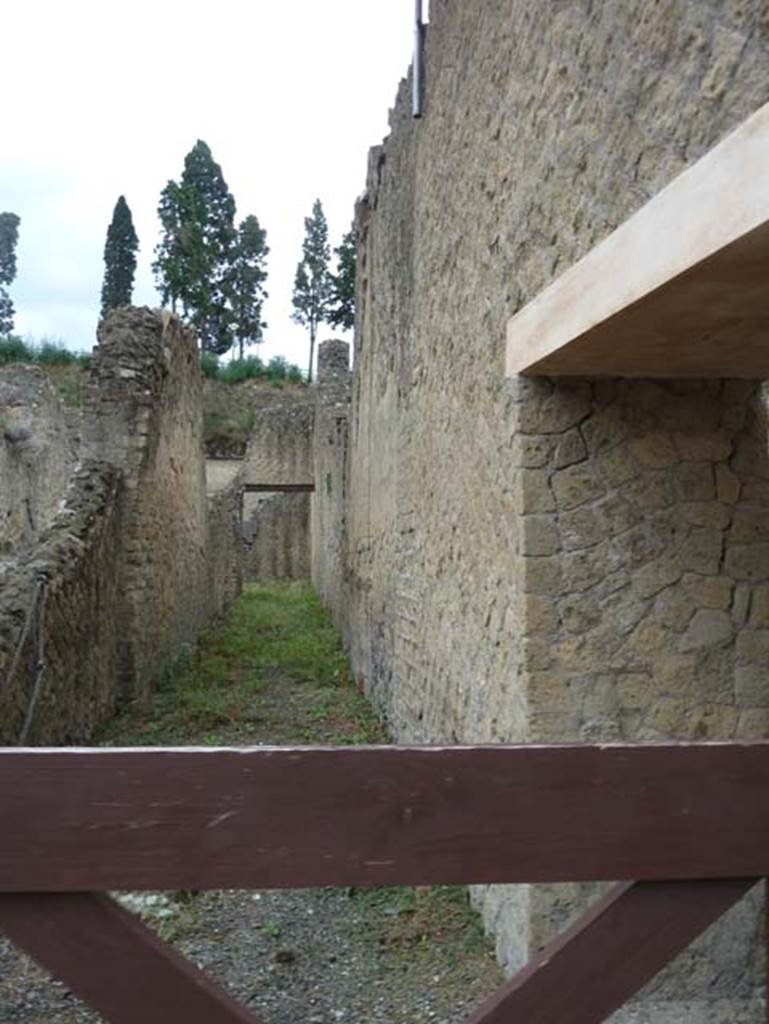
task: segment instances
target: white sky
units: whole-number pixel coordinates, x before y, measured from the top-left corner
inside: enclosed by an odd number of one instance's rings
[[[412,55],[414,0],[207,0],[131,0],[5,0],[2,13],[3,75],[10,98],[3,106],[0,164],[0,208],[21,216],[17,279],[12,286],[17,333],[61,339],[71,348],[89,349],[95,340],[106,232],[118,195],[125,194],[141,244],[133,303],[155,306],[159,302],[150,269],[157,237],[156,207],[166,180],[180,178],[184,157],[199,137],[209,144],[237,203],[237,219],[254,212],[266,229],[270,248],[266,340],[257,351],[266,358],[279,353],[304,367],[308,345],[306,333],[290,321],[293,275],[302,250],[303,220],[317,195],[328,218],[332,248],[350,225],[355,198],[364,189],[367,151],[387,133],[387,114]]]

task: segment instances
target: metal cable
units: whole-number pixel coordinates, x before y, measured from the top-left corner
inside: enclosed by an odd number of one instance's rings
[[[26,643],[40,593],[45,581],[44,577],[38,576],[33,596],[28,609],[18,644],[13,656],[10,669],[5,679],[2,689],[4,690],[9,688],[17,670],[22,651]]]
[[[18,745],[21,746],[25,745],[33,721],[42,686],[42,682],[46,667],[44,659],[45,651],[45,611],[47,594],[45,590],[45,577],[39,577],[38,584],[40,598],[39,605],[36,610],[35,665],[35,679],[29,705],[23,726],[19,736]]]

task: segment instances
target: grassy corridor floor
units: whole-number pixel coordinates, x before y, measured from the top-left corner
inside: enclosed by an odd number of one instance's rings
[[[388,742],[386,732],[363,696],[354,688],[337,633],[310,585],[298,583],[248,587],[219,628],[204,635],[194,656],[180,659],[168,673],[148,707],[133,709],[114,721],[102,734],[99,742],[110,745],[152,745],[343,744]]]
[[[227,987],[267,1024],[429,1024],[458,1024],[502,980],[476,915],[470,910],[466,890],[460,886],[380,889],[322,889],[282,891],[130,894],[121,898],[166,939]],[[120,746],[388,743],[387,732],[353,682],[336,632],[311,588],[302,584],[249,587],[220,627],[203,637],[197,651],[174,666],[146,706],[129,709],[97,737],[99,744]],[[60,985],[52,982],[0,938],[0,1022],[90,1024],[98,1019]]]

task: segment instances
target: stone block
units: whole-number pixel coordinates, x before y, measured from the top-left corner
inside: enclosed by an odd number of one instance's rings
[[[605,487],[592,468],[584,464],[580,464],[555,473],[552,480],[552,488],[559,510],[567,510],[576,508],[598,499],[604,495]]]
[[[545,470],[537,469],[522,469],[517,472],[515,490],[517,511],[523,515],[555,511],[556,507],[555,499],[550,487],[549,475]]]
[[[559,550],[561,542],[558,527],[554,516],[528,515],[521,518],[521,554],[531,556],[553,555]]]
[[[696,612],[679,643],[679,650],[684,652],[702,649],[721,645],[731,641],[733,634],[733,624],[730,616],[725,612],[707,609]]]

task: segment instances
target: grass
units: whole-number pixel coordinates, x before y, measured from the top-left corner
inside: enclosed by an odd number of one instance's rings
[[[246,745],[259,743],[294,745],[335,745],[388,743],[388,732],[354,682],[337,633],[319,599],[306,583],[249,586],[220,627],[203,636],[196,652],[183,654],[159,682],[147,705],[129,707],[97,737],[101,745]],[[432,956],[436,944],[451,946],[451,957],[488,956],[488,949],[479,918],[470,908],[467,890],[461,886],[349,889],[349,896],[361,909],[380,946],[402,955],[405,963],[417,956]],[[195,929],[196,904],[183,901],[177,912],[161,921],[161,931],[170,938]],[[271,921],[262,925],[266,934],[278,938]]]
[[[288,744],[386,742],[386,732],[368,704],[354,686],[340,640],[323,607],[308,584],[296,583],[248,587],[220,627],[202,636],[197,652],[181,657],[158,682],[149,704],[130,706],[106,728],[99,742],[114,745],[230,744],[264,742]]]

